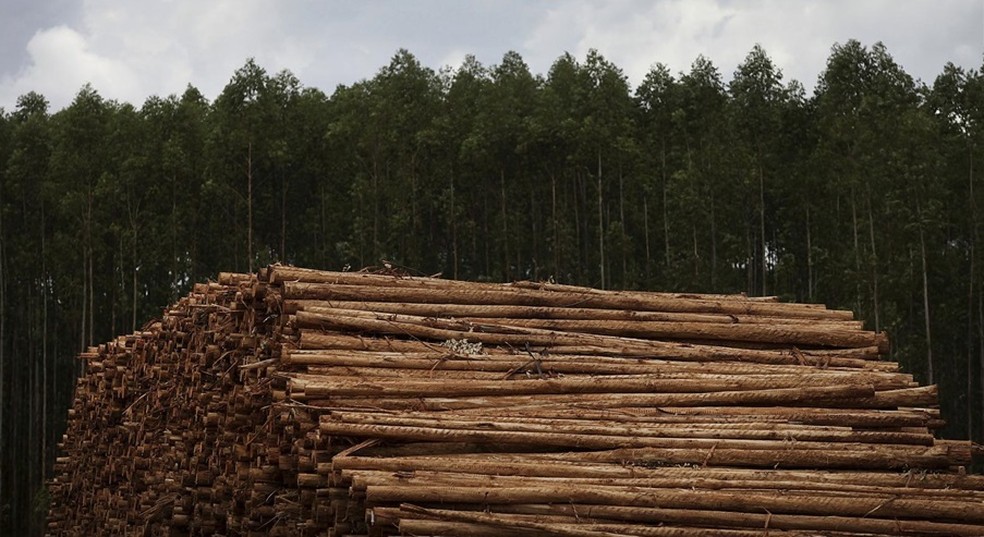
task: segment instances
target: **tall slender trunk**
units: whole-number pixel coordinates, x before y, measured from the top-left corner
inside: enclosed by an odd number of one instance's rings
[[[279,259],[282,262],[286,263],[286,233],[287,209],[288,176],[281,170],[282,179],[281,183],[282,187],[281,212],[280,254]]]
[[[746,263],[746,290],[749,295],[754,295],[758,287],[755,278],[755,268],[757,265],[757,258],[756,247],[753,243],[753,237],[752,224],[751,220],[746,218],[745,221],[745,239],[746,253],[745,257]]]
[[[919,232],[922,269],[923,303],[925,326],[925,332],[927,352],[927,368],[928,384],[934,383],[934,369],[933,365],[930,315],[928,289],[928,278],[927,257],[925,243],[924,233],[921,222]]]
[[[648,205],[648,194],[643,194],[644,230],[645,254],[645,272],[647,279],[651,273],[651,262],[650,239]]]
[[[373,162],[372,185],[372,238],[371,251],[374,255],[378,249],[379,239],[379,171],[378,158],[374,157]],[[364,264],[364,254],[362,259],[360,259],[360,263]]]
[[[811,227],[811,216],[810,207],[806,206],[806,238],[807,258],[808,280],[808,298],[809,302],[813,302],[814,298],[813,277],[813,263],[812,250]]]
[[[132,259],[133,263],[132,282],[132,301],[131,332],[136,332],[138,303],[138,246],[138,227],[134,220],[133,228]]]
[[[977,296],[978,308],[978,348],[979,374],[982,384],[984,384],[984,293],[979,292]],[[984,419],[984,388],[981,391],[981,411],[982,419]],[[980,437],[984,440],[984,424],[982,424]]]
[[[710,285],[712,290],[716,290],[716,272],[717,260],[716,227],[716,208],[714,188],[711,188],[709,194],[709,207],[711,243],[711,258]]]
[[[669,228],[668,205],[668,197],[669,187],[666,172],[666,144],[663,140],[661,154],[662,194],[662,203],[663,223],[665,254],[665,267],[667,271],[670,269],[671,259],[670,235]]]
[[[698,247],[697,228],[696,224],[692,224],[692,235],[693,257],[694,279],[695,284],[699,277],[699,252]]]
[[[860,274],[861,267],[859,243],[859,238],[855,190],[853,186],[851,188],[851,208],[852,218],[853,240],[856,273],[855,277],[856,291],[857,310],[861,310],[861,300],[860,281],[857,274]]]
[[[628,261],[628,248],[627,250],[628,239],[626,229],[626,224],[625,213],[623,175],[622,163],[619,162],[618,172],[619,186],[619,196],[620,228],[620,237],[621,243],[620,247],[622,255],[622,285],[624,286],[628,279],[628,271],[627,267]]]
[[[873,290],[873,302],[875,326],[875,331],[881,331],[880,321],[879,288],[879,278],[877,250],[874,231],[874,223],[873,212],[871,202],[870,187],[866,193],[866,201],[868,212],[868,223],[871,252],[871,270]]]
[[[582,261],[584,260],[582,253],[582,228],[579,192],[579,184],[577,172],[574,172],[573,204],[575,223],[575,239],[577,258],[577,271],[578,283],[581,283],[580,280],[583,273],[583,265]]]
[[[117,292],[122,297],[126,296],[127,275],[124,266],[124,238],[122,232],[117,235],[118,241],[118,250],[114,253],[113,258],[114,263],[112,273],[114,276],[113,284],[110,288],[111,295],[109,301],[110,307],[110,328],[112,333],[117,333],[117,328],[116,324],[117,318]],[[115,279],[118,276],[119,279],[117,286]]]
[[[47,337],[48,312],[47,289],[47,272],[45,242],[45,213],[43,199],[40,204],[40,213],[41,217],[40,228],[41,293],[42,306],[41,351],[44,376],[44,386],[42,415],[44,420],[43,427],[45,434],[42,447],[43,459],[42,475],[46,476],[48,430],[48,389],[49,385],[47,376],[48,370],[47,348],[48,344]],[[57,409],[57,368],[52,368],[56,399],[55,404]]]
[[[967,317],[968,315],[967,340],[966,390],[967,398],[967,439],[973,439],[974,410],[973,386],[974,352],[973,333],[974,319],[973,304],[975,273],[975,264],[977,233],[977,214],[974,190],[974,162],[973,147],[971,146],[969,154],[968,196],[970,205],[971,220],[970,225],[970,241],[969,256]],[[984,384],[984,375],[980,379]]]
[[[250,274],[253,270],[253,206],[252,202],[253,182],[252,151],[252,143],[248,142],[247,167],[247,180],[248,184],[247,207],[247,267]]]
[[[972,236],[969,253],[970,258],[969,261],[968,295],[967,310],[968,315],[967,336],[966,390],[967,398],[966,410],[967,414],[967,438],[972,440],[973,436],[973,363],[974,344],[973,346],[973,307],[975,260],[975,245]]]
[[[450,227],[452,243],[452,278],[458,280],[458,269],[459,261],[457,235],[457,221],[456,210],[455,187],[455,173],[452,165],[450,180],[450,200],[451,204],[450,211]]]
[[[80,345],[79,352],[84,352],[86,349],[86,335],[88,294],[89,290],[88,285],[87,271],[88,261],[88,245],[85,240],[83,243],[82,270],[81,274],[82,284],[81,314],[80,339]]]
[[[504,264],[503,269],[504,281],[509,281],[511,278],[509,248],[508,223],[507,220],[506,194],[504,168],[500,167],[500,183],[501,205],[502,228],[503,260]]]
[[[178,233],[177,224],[177,205],[176,201],[177,191],[177,176],[176,172],[172,172],[171,183],[171,198],[172,203],[171,208],[171,223],[170,228],[171,250],[171,282],[172,284],[169,296],[172,301],[177,299],[178,292],[178,284],[181,280],[178,275],[177,248],[177,237]]]
[[[94,286],[94,272],[93,268],[94,262],[94,255],[91,247],[90,246],[88,269],[89,287],[90,291],[88,296],[89,300],[89,307],[88,334],[87,345],[89,346],[93,345],[95,341],[94,332],[94,297],[95,293]]]
[[[768,295],[767,284],[768,264],[766,243],[765,222],[765,207],[764,184],[764,171],[761,162],[761,155],[758,156],[760,161],[758,166],[759,186],[759,222],[761,266],[761,292],[763,296]]]
[[[559,237],[559,222],[557,212],[556,173],[551,172],[551,211],[553,242],[553,276],[558,279],[560,278],[559,269],[559,252],[560,248]]]
[[[327,255],[328,246],[327,231],[326,194],[326,187],[324,183],[322,183],[320,191],[320,213],[321,259],[322,267],[327,267],[328,260]]]
[[[599,253],[599,261],[601,289],[606,289],[605,253],[604,246],[604,231],[602,177],[602,167],[601,152],[599,148],[597,155],[597,175],[598,197]]]

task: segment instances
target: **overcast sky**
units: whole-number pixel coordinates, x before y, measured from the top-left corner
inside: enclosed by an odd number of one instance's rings
[[[55,111],[67,105],[83,84],[90,81],[102,96],[139,105],[150,95],[180,94],[190,82],[212,100],[249,56],[271,73],[289,68],[304,84],[331,92],[335,86],[372,77],[400,47],[408,49],[429,67],[458,66],[466,54],[474,54],[483,64],[496,64],[507,50],[519,51],[535,73],[546,73],[553,61],[566,50],[580,59],[593,47],[622,69],[635,86],[655,62],[666,63],[674,72],[685,71],[700,53],[710,58],[727,80],[754,44],[760,42],[783,72],[785,81],[795,77],[811,90],[833,45],[855,37],[867,46],[881,40],[896,60],[913,76],[930,84],[948,60],[966,68],[981,68],[984,49],[984,0],[614,0],[610,1],[426,0],[413,1],[245,0],[0,0],[0,107],[12,111],[18,96],[32,90],[45,94]]]

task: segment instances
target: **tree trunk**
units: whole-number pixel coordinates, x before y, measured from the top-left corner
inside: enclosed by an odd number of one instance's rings
[[[650,238],[649,226],[648,207],[648,194],[643,194],[643,207],[644,217],[643,221],[644,225],[645,258],[645,274],[647,278],[651,276],[651,261]]]
[[[662,200],[663,225],[665,253],[665,270],[669,271],[671,262],[670,235],[669,228],[668,205],[668,197],[669,187],[666,172],[666,143],[664,139],[662,144],[661,157],[661,168],[663,193]]]
[[[530,263],[532,264],[531,271],[531,275],[524,276],[534,280],[539,280],[539,269],[538,260],[539,256],[538,243],[538,226],[537,228],[538,218],[537,209],[538,205],[536,195],[536,188],[535,181],[530,181],[530,195],[529,199],[530,203],[530,229],[532,241],[531,248],[529,251]]]
[[[600,289],[606,289],[605,253],[604,246],[604,229],[603,206],[603,198],[602,167],[601,152],[599,148],[597,155],[597,174],[598,196],[599,254],[600,284]]]
[[[761,162],[761,155],[758,156],[760,161],[758,166],[759,186],[759,222],[761,266],[762,267],[761,280],[761,290],[762,296],[768,295],[767,286],[768,262],[768,255],[766,245],[765,222],[765,207],[764,184],[764,171]]]
[[[138,233],[138,227],[134,218],[133,225],[133,231],[132,256],[133,265],[132,280],[132,301],[131,332],[136,332],[137,328],[138,294]]]
[[[170,301],[176,300],[178,295],[177,289],[181,280],[178,274],[178,266],[177,239],[178,235],[177,210],[177,203],[176,199],[177,193],[177,177],[176,172],[172,172],[171,181],[171,223],[169,233],[171,241],[171,290],[169,294]]]
[[[287,206],[288,176],[281,169],[282,180],[281,221],[280,259],[280,261],[286,264],[286,236]]]
[[[551,214],[553,230],[552,229],[553,241],[553,277],[560,280],[559,263],[559,252],[560,248],[559,235],[559,223],[557,211],[556,175],[552,171],[550,175],[551,181]]]
[[[459,258],[458,253],[457,230],[456,200],[455,197],[455,173],[452,165],[450,180],[450,222],[452,258],[452,278],[458,280],[458,270]]]
[[[80,314],[81,318],[80,327],[80,343],[79,352],[84,352],[86,349],[86,331],[88,295],[87,263],[89,246],[83,242],[82,269],[81,273],[82,287],[81,309]],[[2,288],[2,282],[0,282],[0,288]]]
[[[974,189],[974,153],[972,145],[969,152],[968,196],[970,201],[971,227],[970,260],[968,291],[968,336],[967,343],[968,347],[967,366],[967,411],[968,415],[967,422],[967,439],[973,439],[974,409],[973,386],[973,356],[975,346],[973,342],[973,332],[974,321],[973,302],[975,271],[976,244],[978,237],[977,214],[977,207]],[[984,393],[984,370],[981,375],[982,391]],[[980,358],[984,361],[984,355]]]
[[[373,162],[372,185],[372,242],[370,246],[370,252],[374,254],[377,250],[379,239],[379,169],[378,158],[374,157]],[[359,262],[365,266],[365,258],[364,251],[360,251],[362,257]]]
[[[40,228],[41,287],[42,312],[41,343],[41,351],[44,376],[44,386],[42,415],[44,420],[43,428],[45,432],[44,443],[42,447],[43,459],[42,475],[46,476],[48,429],[47,417],[48,389],[49,385],[47,375],[48,371],[47,346],[48,303],[47,298],[47,278],[45,240],[45,215],[43,199],[40,204],[41,221]],[[52,368],[55,391],[55,407],[58,408],[57,391],[57,367]],[[0,384],[2,384],[2,375],[0,375]]]
[[[712,187],[709,192],[710,216],[711,253],[710,286],[712,290],[717,288],[716,283],[716,270],[717,262],[716,239],[716,213],[714,189]]]
[[[253,207],[252,203],[253,195],[253,178],[252,155],[252,144],[250,141],[248,145],[247,164],[247,189],[248,191],[247,200],[247,266],[248,272],[253,272]]]
[[[327,223],[326,200],[326,186],[322,183],[320,191],[320,216],[321,246],[321,254],[322,266],[327,266],[328,260],[327,252],[328,252]]]
[[[874,226],[873,211],[871,205],[870,187],[866,193],[867,201],[869,234],[871,250],[871,271],[873,286],[873,304],[874,312],[875,332],[880,331],[879,279],[877,251],[874,230]]]
[[[978,293],[978,343],[979,377],[984,385],[984,293]],[[981,392],[980,410],[982,418],[984,418],[984,388]],[[981,437],[984,438],[984,424],[981,428],[982,432]]]
[[[582,228],[579,191],[579,183],[576,170],[574,173],[573,204],[575,224],[575,241],[577,257],[577,278],[580,280],[583,274],[583,261]],[[578,283],[583,283],[579,281]]]
[[[806,236],[808,280],[808,301],[812,303],[814,301],[813,276],[812,240],[811,239],[811,215],[809,205],[806,208]]]
[[[928,293],[928,280],[927,257],[925,243],[924,233],[921,222],[919,232],[922,269],[923,302],[925,325],[925,332],[927,352],[927,374],[928,378],[927,383],[934,384],[934,374],[930,322],[930,303]]]
[[[504,168],[500,167],[500,184],[501,206],[502,230],[503,260],[504,264],[502,268],[503,277],[503,281],[510,281],[511,277],[510,265],[509,246],[506,193]]]
[[[967,344],[966,385],[967,439],[973,439],[973,356],[974,351],[973,336],[973,317],[974,273],[975,272],[974,259],[975,253],[974,243],[972,237],[969,253],[970,257],[968,275],[969,273],[967,312],[968,317],[967,334]]]
[[[694,282],[696,282],[699,276],[699,252],[698,248],[697,227],[695,223],[692,227],[692,235],[693,257],[694,278]]]
[[[89,257],[88,264],[89,294],[88,293],[89,305],[88,333],[87,346],[93,345],[95,341],[94,332],[94,276],[93,272],[94,257],[90,239]]]
[[[857,274],[860,274],[861,263],[860,259],[859,238],[855,191],[853,185],[851,188],[851,208],[852,224],[856,274],[855,276],[856,292],[856,310],[861,311],[862,299],[860,289],[860,283]]]

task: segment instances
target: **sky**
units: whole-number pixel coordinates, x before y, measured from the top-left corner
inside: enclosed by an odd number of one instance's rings
[[[307,87],[317,87],[330,94],[339,83],[347,85],[371,77],[404,47],[430,68],[457,67],[468,53],[487,65],[497,64],[508,50],[518,51],[534,73],[547,73],[552,63],[566,51],[582,60],[592,47],[623,70],[634,87],[658,61],[676,73],[687,71],[697,55],[707,56],[727,80],[755,44],[761,44],[788,81],[795,78],[811,91],[833,45],[853,38],[868,46],[880,41],[910,75],[930,85],[948,61],[967,69],[981,69],[984,52],[984,0],[414,0],[0,0],[0,108],[14,110],[18,96],[34,90],[48,98],[53,112],[69,105],[83,84],[90,83],[103,97],[140,106],[148,97],[182,93],[189,83],[213,100],[250,56],[271,74],[288,68]]]

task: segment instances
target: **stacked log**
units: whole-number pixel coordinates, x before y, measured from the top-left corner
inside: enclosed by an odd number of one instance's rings
[[[87,368],[79,384],[52,492],[49,534],[244,535],[792,535],[984,535],[984,477],[965,474],[974,450],[969,442],[936,439],[932,431],[942,425],[935,386],[921,386],[885,357],[887,336],[865,330],[850,312],[759,297],[601,290],[539,282],[492,284],[386,274],[330,272],[273,265],[255,275],[222,274],[218,282],[200,286],[142,332],[83,353]]]

